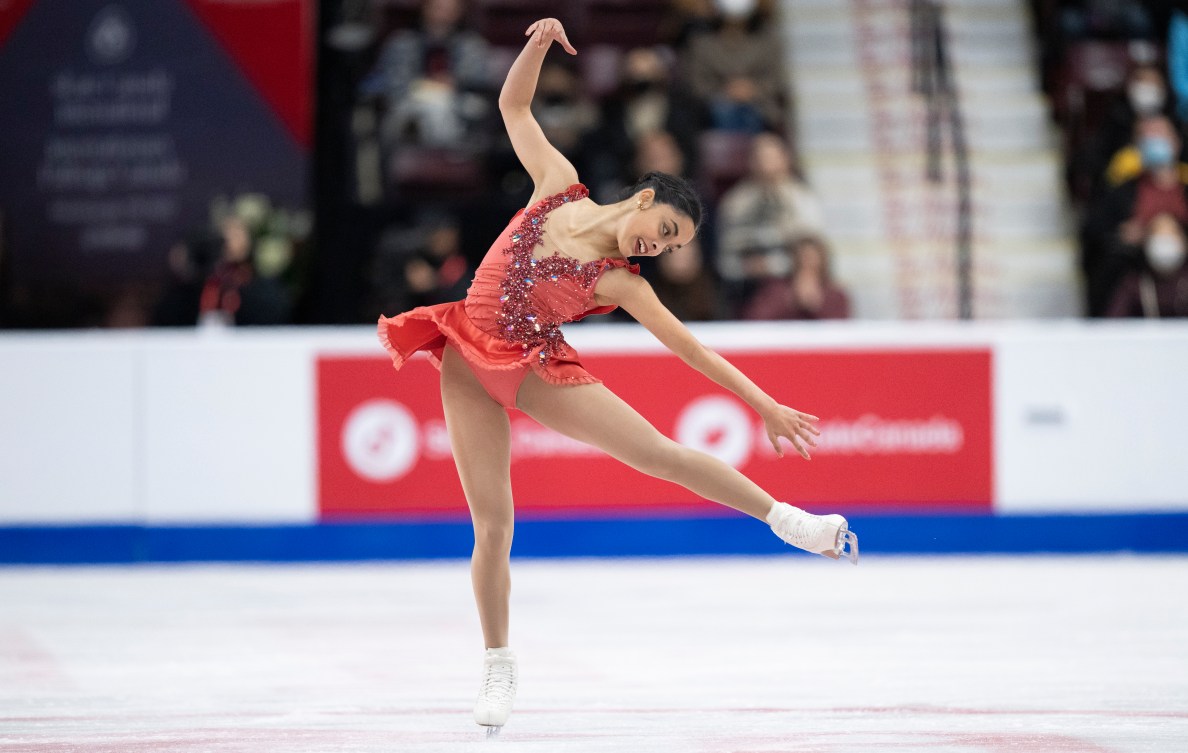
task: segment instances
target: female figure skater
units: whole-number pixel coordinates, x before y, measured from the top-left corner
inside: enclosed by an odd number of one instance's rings
[[[498,103],[515,151],[536,185],[529,207],[516,215],[485,256],[464,301],[419,308],[379,321],[379,337],[398,368],[418,350],[426,350],[441,373],[441,393],[452,451],[474,525],[472,578],[486,649],[483,680],[474,719],[494,733],[507,721],[516,689],[516,660],[508,645],[510,577],[509,559],[513,528],[508,409],[517,408],[545,426],[596,447],[644,473],[675,482],[704,497],[768,522],[782,540],[808,551],[857,561],[857,541],[840,515],[817,516],[776,500],[728,464],[669,440],[583,368],[562,336],[558,325],[621,306],[675,354],[710,379],[735,393],[762,416],[776,454],[784,454],[778,440],[785,437],[806,460],[814,443],[816,417],[779,404],[723,358],[706,348],[662,305],[628,258],[678,251],[693,238],[701,217],[701,204],[687,182],[656,172],[643,177],[626,200],[603,207],[591,202],[572,165],[546,139],[529,110],[541,64],[553,41],[575,54],[558,20],[540,19],[525,31],[530,39],[509,71]]]

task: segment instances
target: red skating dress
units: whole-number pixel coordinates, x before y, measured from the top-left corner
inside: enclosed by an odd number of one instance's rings
[[[538,259],[533,251],[541,241],[549,213],[562,204],[583,200],[589,195],[585,186],[576,183],[565,191],[542,199],[516,214],[485,255],[463,301],[420,307],[396,316],[379,318],[378,336],[398,370],[415,352],[424,350],[438,369],[447,343],[460,353],[489,394],[504,408],[514,408],[518,388],[530,369],[551,385],[575,385],[601,382],[582,367],[577,352],[566,343],[559,328],[562,323],[613,310],[615,306],[596,306],[593,301],[595,284],[606,270],[623,266],[638,275],[638,267],[620,259],[604,259],[583,263],[558,251]]]

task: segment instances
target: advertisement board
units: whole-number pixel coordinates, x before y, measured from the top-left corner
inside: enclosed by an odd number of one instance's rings
[[[3,223],[11,284],[94,284],[159,278],[165,272],[167,251],[178,240],[209,223],[214,200],[255,193],[296,211],[307,203],[307,163],[312,141],[314,3],[310,0],[231,2],[222,0],[16,0],[0,3],[0,88],[10,106],[0,107],[0,219]]]
[[[668,354],[600,353],[583,357],[583,364],[662,432],[685,445],[705,451],[743,472],[779,499],[813,508],[826,507],[840,511],[907,509],[990,511],[993,498],[991,355],[986,349],[782,351],[726,354],[728,358],[780,402],[820,417],[821,436],[809,462],[788,449],[781,459],[768,442],[761,419],[740,400]],[[454,466],[440,402],[437,372],[426,359],[415,359],[397,373],[382,354],[375,357],[319,357],[317,363],[318,504],[321,517],[465,515],[466,506]],[[531,515],[712,514],[719,509],[676,485],[646,476],[585,445],[544,428],[519,411],[511,411],[512,479],[518,513]]]

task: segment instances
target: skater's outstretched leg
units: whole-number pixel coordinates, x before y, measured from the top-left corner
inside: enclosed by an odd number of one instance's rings
[[[849,526],[840,516],[814,516],[776,500],[760,487],[733,467],[707,454],[681,445],[661,433],[629,405],[600,383],[560,388],[549,384],[530,373],[520,388],[517,398],[518,407],[544,426],[600,449],[609,455],[646,474],[677,483],[704,498],[731,507],[768,523],[782,539],[803,549],[836,558]]]
[[[458,353],[448,346],[444,353],[441,371],[441,391],[446,422],[455,463],[471,514],[475,540],[471,564],[472,581],[486,648],[508,647],[510,582],[509,558],[513,535],[514,515],[510,475],[510,429],[507,413],[486,391]]]

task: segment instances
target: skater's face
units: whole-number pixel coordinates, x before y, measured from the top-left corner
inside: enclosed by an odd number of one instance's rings
[[[625,256],[656,256],[662,253],[676,251],[692,240],[697,230],[692,219],[672,206],[655,200],[655,193],[650,189],[643,189],[631,200],[635,207],[622,227],[618,238],[620,252]]]

